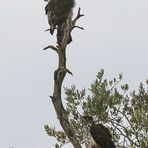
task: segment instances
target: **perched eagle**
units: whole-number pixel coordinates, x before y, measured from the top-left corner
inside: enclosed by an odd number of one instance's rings
[[[87,148],[115,148],[115,146],[112,140],[112,136],[110,135],[109,131],[106,127],[101,124],[97,124],[97,126],[93,121],[92,117],[88,116],[84,116],[83,119],[83,134],[84,140],[86,147]]]
[[[48,3],[45,7],[45,12],[48,18],[48,22],[50,26],[50,33],[53,34],[56,27],[57,29],[57,36],[58,40],[62,40],[61,37],[62,39],[63,32],[62,32],[66,22],[69,16],[72,15],[72,8],[74,7],[75,3],[75,1],[73,0],[44,0],[49,2]],[[69,41],[70,43],[71,41],[71,35]]]

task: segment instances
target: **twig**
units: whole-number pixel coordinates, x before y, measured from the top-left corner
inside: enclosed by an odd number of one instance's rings
[[[73,26],[73,30],[75,28],[80,28],[78,29],[84,30],[84,28],[79,26]]]
[[[49,28],[50,29],[46,29],[45,32],[52,30]],[[53,29],[57,29],[57,27],[56,27]]]
[[[85,16],[82,14],[80,14],[81,7],[80,9],[79,7],[78,12],[76,17],[72,22],[74,25],[79,18]]]
[[[46,47],[42,50],[48,50],[46,49],[50,48],[55,51],[58,51],[58,48],[54,47],[56,46],[50,45]]]
[[[136,146],[138,147],[140,146],[136,144],[126,133],[124,135],[123,129],[125,131],[126,129],[127,128],[118,123],[112,120],[108,120],[120,133],[122,135],[128,139],[130,143],[131,143]],[[118,128],[121,127],[122,129]],[[117,126],[118,126],[118,127],[117,128]]]
[[[45,32],[50,31],[50,27],[49,29],[46,29]]]
[[[66,69],[65,70],[66,72],[73,76],[72,72],[70,70]]]

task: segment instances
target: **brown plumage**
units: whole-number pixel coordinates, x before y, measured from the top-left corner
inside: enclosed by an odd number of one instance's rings
[[[61,41],[63,37],[63,32],[62,32],[64,29],[65,24],[70,14],[71,16],[72,12],[72,8],[73,8],[75,3],[74,0],[49,0],[48,3],[45,8],[45,12],[48,18],[48,22],[50,26],[50,33],[53,35],[55,28],[57,28],[57,37],[58,41]],[[70,42],[72,40],[70,36],[70,38],[68,42]]]
[[[86,147],[87,148],[116,148],[114,142],[112,141],[112,137],[109,131],[106,127],[101,124],[95,124],[92,117],[88,116],[84,116],[83,119],[83,125],[84,123],[83,128],[84,133],[83,135]]]

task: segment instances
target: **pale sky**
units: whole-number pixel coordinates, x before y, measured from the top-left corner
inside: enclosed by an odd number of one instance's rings
[[[55,44],[55,36],[51,36],[48,32],[44,32],[48,27],[47,19],[44,13],[44,7],[46,3],[42,0],[38,1],[34,0],[17,0],[7,1],[1,0],[0,3],[0,148],[9,148],[10,146],[14,146],[14,148],[53,148],[53,138],[49,138],[44,131],[44,124],[48,124],[52,126],[59,126],[54,110],[49,97],[52,93],[53,87],[53,73],[57,66],[57,54],[50,50],[44,51],[42,49],[49,44]],[[64,86],[70,86],[74,84],[79,88],[89,88],[91,83],[95,78],[97,72],[102,68],[105,70],[105,76],[110,79],[123,72],[124,76],[124,82],[130,83],[130,89],[137,89],[138,85],[141,81],[144,82],[148,77],[148,0],[82,0],[77,2],[75,10],[80,6],[85,16],[79,20],[78,24],[86,29],[83,31],[77,29],[72,33],[73,41],[67,50],[67,67],[72,71],[74,76],[67,75],[64,82]],[[64,146],[68,148],[72,146]]]

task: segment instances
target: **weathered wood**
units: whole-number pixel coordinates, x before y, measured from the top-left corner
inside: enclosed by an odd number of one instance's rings
[[[54,75],[54,85],[53,96],[50,96],[52,100],[52,102],[54,106],[57,116],[62,127],[66,135],[74,147],[75,148],[82,148],[77,138],[73,129],[70,124],[69,119],[63,105],[61,96],[62,84],[64,79],[66,75],[66,73],[72,74],[66,67],[66,49],[70,35],[71,35],[71,31],[75,28],[75,24],[78,19],[82,16],[84,16],[80,14],[80,9],[79,7],[78,13],[75,19],[73,21],[71,17],[69,17],[65,25],[64,24],[63,38],[61,42],[59,44],[57,41],[58,46],[56,47],[55,47],[51,45],[44,48],[44,50],[50,48],[58,53],[58,68],[55,70]],[[78,27],[77,25],[76,27]],[[80,26],[79,28],[81,28]],[[58,40],[58,37],[57,38]]]

